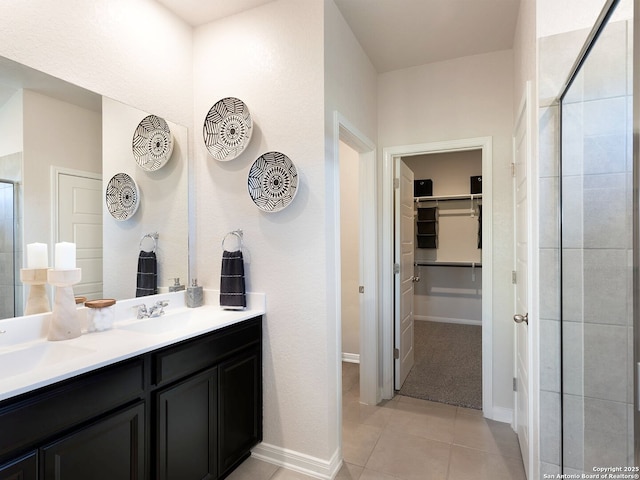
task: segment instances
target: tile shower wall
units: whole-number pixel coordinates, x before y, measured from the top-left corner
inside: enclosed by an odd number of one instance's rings
[[[547,92],[541,91],[539,119],[540,137],[540,236],[541,396],[540,400],[542,473],[557,473],[564,462],[564,473],[591,472],[593,466],[633,465],[632,443],[627,433],[633,421],[632,367],[631,214],[631,120],[630,82],[627,68],[629,28],[626,22],[616,22],[607,26],[584,67],[584,71],[566,96],[563,114],[563,179],[558,178],[559,140],[559,107],[548,104],[550,85],[559,85],[574,59],[568,56],[576,47],[567,45],[584,39],[584,31],[540,39],[540,73]],[[563,282],[560,286],[559,190],[561,180],[563,191]],[[560,290],[563,294],[561,335]],[[563,378],[560,371],[560,351],[563,355]],[[561,390],[565,406],[561,411]]]
[[[561,457],[561,444],[560,357],[560,273],[559,228],[559,188],[558,165],[559,151],[557,143],[559,128],[559,110],[557,106],[550,106],[539,109],[539,184],[540,212],[539,239],[540,303],[539,308],[540,324],[540,446],[541,474],[560,474]]]

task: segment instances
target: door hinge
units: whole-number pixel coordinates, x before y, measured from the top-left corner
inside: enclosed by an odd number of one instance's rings
[[[514,376],[513,381],[513,391],[516,392],[517,392],[517,380]]]
[[[517,277],[515,269],[513,272],[512,270],[512,284],[516,284],[517,282]]]
[[[399,178],[394,178],[393,182],[394,186],[394,189],[398,189],[400,186],[400,182]]]
[[[399,274],[400,272],[400,265],[397,263],[395,263],[393,268],[394,272],[394,274]]]
[[[511,176],[514,177],[516,176],[516,168],[515,163],[511,163]]]
[[[399,359],[400,357],[399,353],[399,349],[398,348],[394,348],[394,359]]]
[[[364,286],[359,286],[359,293],[362,293],[360,294],[364,293]]]

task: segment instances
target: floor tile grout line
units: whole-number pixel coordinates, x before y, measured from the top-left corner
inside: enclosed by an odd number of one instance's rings
[[[445,479],[449,480],[451,469],[451,464],[453,453],[453,444],[450,444],[449,453],[449,455],[447,467],[447,471],[445,477]]]

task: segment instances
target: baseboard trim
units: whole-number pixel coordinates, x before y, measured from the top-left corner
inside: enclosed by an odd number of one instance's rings
[[[339,449],[336,449],[332,457],[329,461],[324,460],[305,454],[273,445],[261,443],[252,450],[252,456],[260,460],[294,471],[316,478],[324,480],[331,480],[336,476],[342,465],[342,460]]]
[[[491,413],[490,419],[500,422],[504,423],[513,424],[514,413],[513,409],[501,407],[494,406]]]
[[[418,315],[414,315],[414,320],[421,321],[429,321],[443,323],[460,324],[471,325],[482,326],[482,320],[463,319],[444,317],[430,316]]]
[[[360,362],[360,356],[359,354],[347,353],[342,353],[342,361],[345,362],[351,363],[355,363],[359,364]]]

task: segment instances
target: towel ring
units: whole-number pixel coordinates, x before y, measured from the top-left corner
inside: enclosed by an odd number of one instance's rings
[[[159,235],[156,231],[152,233],[144,234],[140,241],[139,245],[139,249],[142,251],[148,251],[143,249],[143,243],[146,237],[147,238],[151,238],[153,241],[153,247],[151,251],[151,252],[155,253],[157,249],[157,242]]]
[[[229,236],[233,236],[237,237],[239,245],[239,249],[242,250],[243,248],[243,231],[240,229],[227,233],[223,238],[222,243],[222,249],[225,250],[225,242],[228,238]]]

